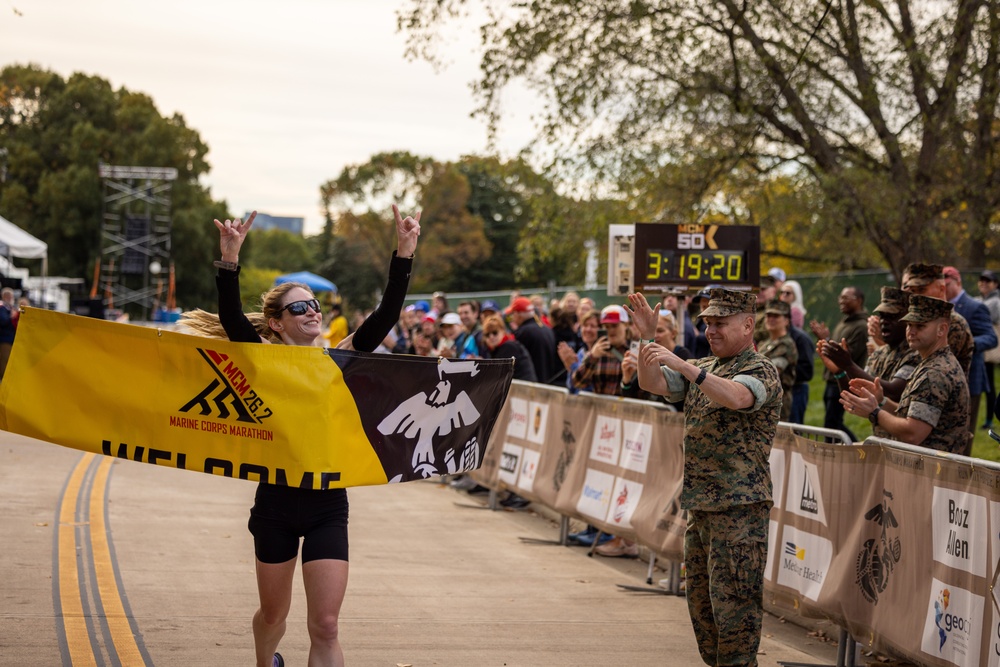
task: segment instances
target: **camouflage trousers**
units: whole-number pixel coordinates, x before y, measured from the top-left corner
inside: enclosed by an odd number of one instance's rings
[[[714,512],[689,510],[685,544],[686,586],[688,607],[700,653],[705,663],[714,666],[757,665],[756,655],[760,643],[763,614],[763,580],[768,542],[768,531],[771,502],[763,502]]]

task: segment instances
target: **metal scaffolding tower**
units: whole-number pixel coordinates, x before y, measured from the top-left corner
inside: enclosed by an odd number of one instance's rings
[[[170,261],[171,239],[171,195],[172,183],[177,177],[177,169],[171,168],[101,165],[98,170],[103,183],[102,253],[100,260],[100,283],[104,291],[104,305],[108,308],[120,308],[134,303],[141,307],[144,320],[156,305],[163,279],[158,275]]]

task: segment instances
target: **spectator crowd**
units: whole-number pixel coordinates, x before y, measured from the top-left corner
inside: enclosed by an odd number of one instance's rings
[[[977,298],[965,293],[957,268],[919,262],[906,267],[897,285],[883,287],[874,301],[857,286],[844,287],[836,298],[841,318],[829,323],[807,318],[802,286],[776,267],[760,278],[753,337],[755,348],[776,366],[782,390],[781,421],[803,424],[817,358],[824,375],[824,428],[843,432],[851,442],[860,440],[845,423],[845,413],[869,418],[875,435],[968,456],[976,428],[991,428],[996,394],[993,373],[1000,360],[997,331],[1000,326],[1000,281],[991,270],[980,273]],[[399,321],[377,351],[457,359],[514,359],[514,378],[585,392],[657,401],[681,411],[684,405],[641,389],[637,380],[638,333],[625,307],[613,304],[598,310],[593,300],[568,291],[562,298],[548,302],[540,295],[523,295],[515,290],[504,307],[494,300],[463,299],[453,310],[444,292],[406,306]],[[702,314],[712,297],[709,289],[693,293],[677,288],[660,297],[655,342],[687,361],[711,356]],[[608,556],[635,556],[635,545],[611,536],[598,537],[592,526],[570,538],[587,546],[600,539],[596,552]],[[339,310],[332,314],[331,332],[346,335],[345,321]],[[526,506],[528,501],[513,494],[502,502],[513,509]],[[456,484],[474,492],[475,484],[466,479]],[[984,398],[986,403],[981,424],[979,406]]]

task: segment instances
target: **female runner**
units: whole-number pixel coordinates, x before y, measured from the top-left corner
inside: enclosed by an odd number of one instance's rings
[[[284,632],[291,601],[294,570],[302,537],[302,574],[306,595],[310,650],[308,664],[312,667],[345,665],[339,638],[338,620],[348,581],[348,502],[346,489],[314,490],[260,483],[258,487],[248,526],[254,538],[257,581],[260,605],[252,619],[257,667],[283,667],[284,661],[276,651]],[[322,317],[318,300],[305,284],[284,282],[262,296],[262,312],[244,314],[239,291],[239,252],[257,214],[253,211],[246,221],[214,220],[220,234],[221,262],[216,262],[218,271],[219,316],[196,310],[184,316],[184,323],[198,334],[227,338],[236,342],[255,342],[315,346],[321,341]],[[406,291],[420,229],[420,214],[404,218],[393,204],[398,246],[391,260],[388,281],[381,304],[359,328],[336,347],[371,352],[382,342],[399,317]]]

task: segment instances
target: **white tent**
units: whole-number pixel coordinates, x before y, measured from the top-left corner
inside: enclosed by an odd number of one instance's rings
[[[0,215],[0,256],[8,258],[43,259],[43,274],[47,268],[47,244],[33,236],[4,218]]]
[[[22,229],[13,223],[0,216],[0,267],[8,278],[21,278],[23,288],[37,290],[35,298],[48,307],[58,307],[63,302],[67,303],[64,308],[68,309],[68,291],[57,289],[54,293],[50,288],[50,284],[54,286],[47,278],[47,244]],[[41,280],[30,286],[27,269],[14,267],[12,258],[31,259],[42,259],[42,267]]]

